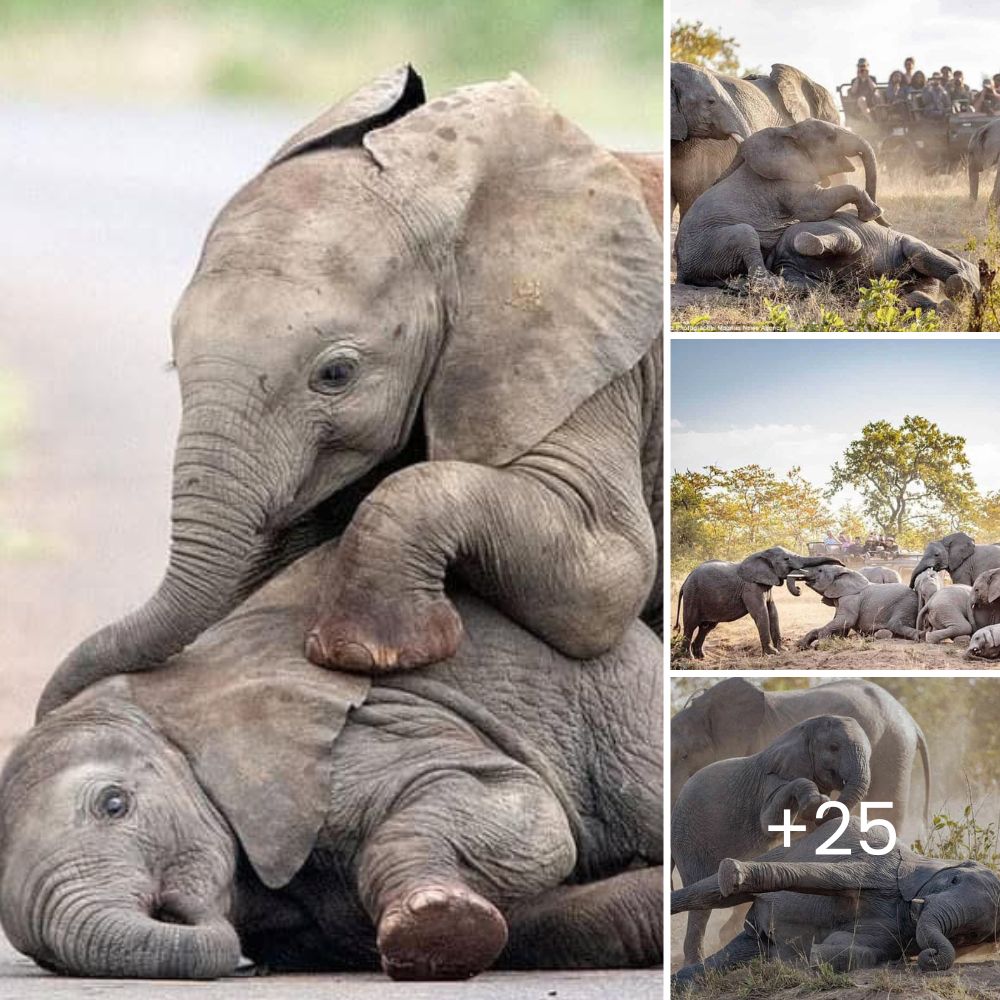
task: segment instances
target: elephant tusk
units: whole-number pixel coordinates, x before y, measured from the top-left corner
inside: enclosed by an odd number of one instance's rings
[[[741,145],[744,141],[744,137],[738,133],[734,132],[729,133],[729,137],[736,141],[737,145]]]

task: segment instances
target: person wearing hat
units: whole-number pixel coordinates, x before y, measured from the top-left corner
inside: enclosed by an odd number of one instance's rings
[[[857,75],[853,78],[848,95],[855,100],[858,113],[870,117],[872,108],[879,103],[879,96],[876,84],[870,74],[868,60],[863,57],[858,60],[857,67]]]
[[[938,73],[934,73],[923,92],[922,103],[923,116],[930,118],[940,118],[950,111],[951,105],[950,97],[943,85],[943,77]]]

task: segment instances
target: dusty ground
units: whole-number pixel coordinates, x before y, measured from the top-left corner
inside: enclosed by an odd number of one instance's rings
[[[878,639],[853,635],[847,638],[826,639],[810,650],[796,651],[795,642],[813,629],[830,621],[835,610],[822,604],[820,596],[803,586],[801,597],[795,598],[783,588],[774,588],[773,593],[778,610],[785,649],[779,655],[761,656],[758,631],[749,616],[730,623],[721,623],[709,634],[704,646],[705,658],[701,661],[671,655],[672,669],[735,670],[756,669],[777,670],[854,670],[995,669],[997,664],[963,659],[966,639],[938,644],[917,643],[902,639]],[[676,616],[678,587],[682,581],[676,581],[672,587],[672,615]]]
[[[909,233],[933,245],[975,257],[967,251],[970,239],[982,240],[986,234],[987,201],[992,185],[992,173],[981,175],[980,198],[976,205],[969,204],[967,174],[960,172],[933,176],[883,173],[879,179],[878,201],[893,228]],[[804,299],[770,293],[738,297],[719,290],[695,291],[683,286],[671,286],[671,324],[673,329],[738,330],[757,328],[769,318],[764,298],[785,303],[791,312],[792,322],[788,329],[799,329],[817,323],[823,308],[837,312],[848,322],[848,330],[858,314],[856,296],[815,293]],[[942,321],[942,330],[966,329],[964,312]],[[672,227],[676,234],[676,215]]]

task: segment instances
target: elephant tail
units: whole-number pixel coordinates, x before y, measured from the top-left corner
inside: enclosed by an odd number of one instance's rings
[[[931,787],[931,771],[927,741],[921,728],[915,723],[917,739],[917,746],[921,759],[924,778],[924,802],[923,819],[925,831],[929,828],[929,818]]]
[[[921,622],[925,619],[928,607],[926,603],[922,603],[917,616],[915,626],[918,632],[921,630]]]
[[[684,591],[684,587],[687,581],[685,579],[685,583],[681,585],[678,595],[677,611],[675,621],[673,628],[674,631],[680,631],[680,621],[683,598]]]

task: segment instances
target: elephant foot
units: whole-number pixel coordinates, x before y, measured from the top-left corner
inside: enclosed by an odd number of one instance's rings
[[[881,628],[875,631],[874,635],[874,639],[881,640],[891,639],[895,636],[891,629]]]
[[[740,861],[732,859],[725,859],[719,864],[718,877],[720,895],[725,898],[738,892],[742,887],[746,874],[746,869]]]
[[[378,924],[377,942],[385,972],[395,980],[456,980],[467,979],[487,969],[502,951],[507,939],[507,926],[503,916],[491,903],[460,883],[422,886],[386,908]]]
[[[425,597],[397,603],[373,593],[365,593],[356,596],[344,594],[331,602],[333,610],[323,614],[307,638],[305,655],[317,665],[354,672],[374,673],[425,666],[453,656],[457,650],[463,631],[460,617],[446,596]]]
[[[882,210],[877,204],[873,203],[865,205],[858,206],[858,217],[863,222],[868,222],[879,218],[882,214]]]
[[[962,275],[957,273],[950,276],[945,282],[944,286],[946,295],[950,299],[959,299],[975,291],[974,285]]]

